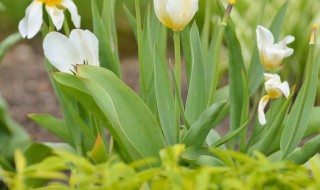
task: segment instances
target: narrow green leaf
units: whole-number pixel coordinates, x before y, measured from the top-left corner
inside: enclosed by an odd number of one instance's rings
[[[188,131],[183,139],[182,143],[185,143],[187,147],[192,146],[202,146],[204,143],[206,138],[210,131],[212,127],[213,123],[219,115],[220,111],[222,110],[226,103],[226,101],[222,101],[224,102],[218,102],[214,104],[208,108],[200,115],[198,119],[191,127]]]
[[[320,107],[315,107],[312,112],[310,117],[308,125],[304,135],[303,138],[309,137],[317,133],[320,133],[320,116],[319,118],[320,112]]]
[[[311,158],[318,153],[319,153],[320,149],[320,135],[318,135],[303,145],[303,147],[291,153],[285,160],[291,160],[295,162],[296,164],[300,164],[300,165],[305,163]]]
[[[288,119],[281,137],[280,147],[284,154],[283,157],[284,158],[294,150],[298,145],[302,139],[308,124],[310,116],[312,112],[314,105],[316,94],[316,90],[315,86],[317,86],[319,70],[319,65],[320,61],[319,56],[314,60],[311,52],[309,59],[307,74],[307,78],[303,85],[302,89],[301,89],[290,113]],[[313,51],[312,47],[309,51]]]
[[[233,25],[231,21],[229,21],[228,24],[226,32],[227,41],[229,53],[229,88],[230,88],[229,92],[230,108],[230,131],[232,131],[236,130],[236,128],[240,126],[240,123],[242,111],[242,101],[238,101],[243,99],[243,91],[242,76],[242,72],[244,69],[244,65],[243,61],[241,48],[239,40],[237,39],[236,32]]]
[[[97,4],[95,0],[91,0],[92,11],[93,25],[94,32],[97,37],[99,41],[99,57],[101,66],[111,70],[112,71],[119,77],[121,76],[120,69],[120,63],[118,55],[118,50],[116,46],[114,38],[117,38],[114,36],[109,36],[106,34],[110,33],[106,27],[103,23],[100,15],[99,14],[99,10]]]
[[[137,22],[134,16],[130,11],[124,3],[123,8],[125,13],[127,17],[129,23],[131,27],[133,32],[136,39],[137,41],[138,39],[137,23]]]
[[[229,133],[225,136],[220,139],[211,146],[216,148],[226,143],[227,142],[228,142],[236,137],[244,130],[245,130],[250,122],[254,115],[255,111],[252,111],[248,119],[243,125],[239,127],[235,130]],[[253,110],[255,110],[254,108]]]
[[[21,40],[22,38],[20,34],[20,33],[17,32],[17,33],[12,34],[3,40],[0,44],[0,64],[2,60],[7,51],[15,44]]]
[[[201,114],[207,107],[207,88],[206,81],[204,63],[201,42],[198,29],[195,23],[191,28],[190,35],[190,39],[192,59],[192,66],[190,82],[188,92],[185,111],[186,116],[190,124],[193,125],[197,120]]]
[[[175,106],[173,93],[170,79],[167,70],[165,63],[159,52],[157,48],[155,48],[154,72],[155,74],[155,85],[157,104],[160,121],[163,133],[168,143],[168,144],[172,145],[178,142],[178,139],[175,139],[176,134],[175,125],[175,111],[174,106]]]
[[[190,83],[191,74],[192,66],[192,56],[191,49],[190,32],[190,28],[188,25],[184,30],[180,32],[182,48],[184,59],[186,69],[187,81],[189,85]]]
[[[62,141],[70,143],[70,138],[67,131],[66,132],[66,127],[64,121],[53,116],[46,114],[29,114],[28,117],[36,123],[43,127],[56,136],[62,140]]]

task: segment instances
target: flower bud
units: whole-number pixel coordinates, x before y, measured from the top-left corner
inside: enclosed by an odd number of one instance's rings
[[[174,31],[180,31],[184,29],[187,24],[191,21],[198,9],[198,1],[200,0],[154,0],[154,8],[156,15],[161,22],[166,26],[170,28]]]

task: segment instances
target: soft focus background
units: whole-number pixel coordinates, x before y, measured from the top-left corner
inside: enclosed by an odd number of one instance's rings
[[[59,116],[59,107],[50,85],[43,63],[43,55],[41,43],[41,36],[39,35],[31,40],[24,40],[11,49],[3,61],[0,66],[0,93],[7,102],[10,108],[10,114],[29,131],[33,139],[43,141],[54,138],[47,134],[44,130],[32,123],[27,117],[27,113],[48,113]],[[320,23],[320,0],[290,0],[288,9],[286,22],[282,31],[281,38],[286,35],[292,35],[296,37],[296,41],[290,46],[295,49],[294,55],[284,61],[284,68],[281,73],[289,80],[291,85],[295,84],[299,85],[303,76],[306,59],[308,44],[311,28],[313,23]],[[238,0],[236,4],[231,16],[236,26],[238,35],[241,41],[245,62],[247,66],[250,61],[251,50],[255,44],[255,29],[257,24],[263,25],[268,27],[272,19],[285,1],[286,0]],[[123,5],[127,6],[132,11],[134,11],[134,0],[116,0],[117,12],[117,18],[120,52],[123,74],[125,82],[134,89],[138,91],[138,85],[137,50],[136,43],[123,11]],[[26,7],[31,3],[31,0],[0,0],[3,5],[0,5],[0,40],[4,39],[8,35],[17,31],[18,22],[23,18]],[[78,7],[80,15],[82,16],[82,29],[91,29],[91,11],[90,0],[74,0]],[[200,7],[196,17],[197,22],[201,29],[205,6],[207,0],[200,0]],[[211,18],[212,24],[212,30],[218,18],[216,13],[215,0],[212,0],[212,14]],[[152,0],[140,0],[144,10],[148,7],[152,8]],[[262,10],[265,9],[263,18],[258,18]],[[228,63],[225,59],[221,64]],[[223,0],[223,3],[227,4],[227,0]],[[169,39],[170,44],[172,40]]]

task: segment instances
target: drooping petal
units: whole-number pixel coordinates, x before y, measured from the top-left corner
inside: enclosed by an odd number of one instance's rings
[[[70,42],[74,44],[81,56],[82,60],[88,63],[89,65],[100,66],[99,57],[99,52],[98,41],[95,35],[91,32],[87,30],[75,29],[71,32],[70,37]]]
[[[57,32],[50,32],[45,38],[43,44],[44,53],[46,57],[52,65],[62,72],[70,73],[74,72],[74,66],[78,64],[81,64],[82,62],[81,58],[75,46],[71,43],[67,37]]]
[[[42,20],[42,3],[37,1],[33,1],[28,7],[26,10],[25,14],[26,14],[24,18],[19,22],[19,26],[18,27],[22,37],[25,38],[27,37],[29,39],[33,38],[38,32],[40,29],[43,21]]]
[[[258,110],[258,118],[259,122],[261,125],[265,125],[266,123],[266,119],[265,115],[264,110],[270,98],[269,95],[266,95],[262,97],[259,103]]]
[[[259,50],[264,48],[272,46],[274,42],[274,38],[272,33],[266,28],[260,25],[258,25],[256,29],[257,38],[257,42]]]
[[[58,9],[56,6],[47,6],[46,4],[46,10],[49,15],[51,18],[57,30],[61,30],[62,26],[63,26],[64,16],[63,10]]]
[[[289,85],[287,81],[286,81],[282,83],[279,87],[283,93],[286,98],[288,98],[288,97],[290,94],[290,90]]]
[[[78,13],[77,7],[76,7],[75,3],[71,0],[63,0],[61,3],[62,6],[68,9],[71,15],[71,19],[73,23],[76,28],[80,28],[81,22],[81,17]]]

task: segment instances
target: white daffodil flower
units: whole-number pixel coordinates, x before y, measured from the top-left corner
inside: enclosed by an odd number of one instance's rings
[[[43,22],[43,4],[45,4],[45,8],[57,30],[59,30],[62,28],[64,19],[64,9],[68,9],[71,14],[71,18],[76,28],[80,28],[81,17],[79,15],[76,6],[72,0],[33,0],[26,10],[25,16],[19,23],[19,30],[23,38],[27,38],[30,39],[34,37],[39,31]]]
[[[277,43],[274,42],[274,38],[272,33],[267,29],[262,26],[258,25],[256,29],[257,41],[259,52],[261,62],[266,69],[268,70],[272,70],[280,65],[283,59],[293,54],[294,50],[290,48],[287,47],[287,44],[291,43],[296,39],[292,36],[287,36],[281,41]]]
[[[50,32],[45,38],[43,44],[44,53],[46,57],[52,65],[56,67],[59,71],[73,74],[76,73],[76,65],[83,64],[98,66],[100,66],[99,57],[99,52],[98,41],[95,35],[91,32],[87,30],[76,29],[72,30],[69,39],[64,35],[57,32]]]
[[[174,31],[180,31],[184,29],[187,24],[191,21],[198,9],[198,1],[200,0],[154,0],[154,7],[156,15],[161,22],[166,26],[170,28]]]
[[[266,123],[266,119],[264,111],[265,107],[271,98],[272,99],[273,99],[281,97],[283,94],[287,99],[290,94],[290,92],[289,85],[287,81],[283,82],[281,82],[280,76],[276,74],[264,74],[265,80],[265,88],[267,95],[263,96],[260,101],[259,103],[258,110],[258,118],[261,125],[265,125]]]

